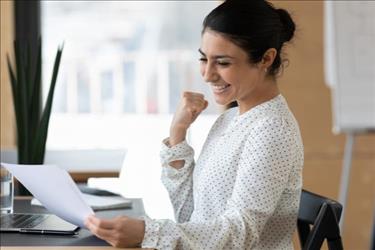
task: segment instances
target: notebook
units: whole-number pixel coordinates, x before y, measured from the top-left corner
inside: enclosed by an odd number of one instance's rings
[[[11,213],[9,214],[1,214],[0,221],[1,223],[0,232],[15,232],[24,233],[47,234],[58,234],[73,235],[78,233],[79,227],[63,220],[56,216],[51,214],[43,214],[21,213]]]

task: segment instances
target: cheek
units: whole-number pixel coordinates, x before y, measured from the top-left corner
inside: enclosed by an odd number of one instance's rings
[[[251,86],[252,85],[256,82],[258,82],[259,77],[259,73],[257,69],[245,69],[247,70],[240,71],[233,75],[234,78],[238,79],[239,83],[241,83],[241,85],[247,85]]]
[[[200,66],[199,70],[200,68],[200,73],[202,77],[204,76],[205,72],[205,65],[201,63]]]
[[[231,71],[225,71],[225,70],[221,72],[220,73],[221,78],[225,81],[223,82],[225,82],[229,84],[236,85],[236,82],[238,82],[237,77],[238,79],[239,75]]]

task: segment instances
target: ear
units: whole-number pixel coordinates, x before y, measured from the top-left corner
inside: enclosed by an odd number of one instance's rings
[[[260,64],[262,68],[266,69],[270,67],[274,61],[277,54],[277,50],[274,48],[269,48],[264,54],[262,58],[261,64]]]

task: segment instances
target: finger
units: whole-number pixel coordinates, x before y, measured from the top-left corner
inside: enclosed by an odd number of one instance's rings
[[[94,235],[101,239],[108,241],[112,241],[114,240],[113,237],[113,230],[102,229],[98,228],[93,228],[95,229],[90,230]]]
[[[204,95],[199,93],[194,94],[188,95],[184,98],[188,98],[192,100],[196,100],[203,101],[204,99]]]
[[[196,103],[204,105],[203,104],[205,103],[205,99],[200,97],[191,97],[190,100],[192,103]]]
[[[198,102],[195,104],[196,106],[199,110],[203,110],[206,109],[207,105],[208,107],[208,103],[207,101],[203,99],[203,100]]]
[[[183,93],[183,97],[191,97],[204,98],[204,95],[202,93],[194,92],[184,91]]]
[[[203,99],[204,99],[204,94],[196,92],[191,92],[192,96],[196,98]]]
[[[204,108],[205,110],[208,106],[208,101],[204,100],[205,101],[204,106],[203,110]]]
[[[208,105],[207,101],[201,101],[203,102],[199,102],[193,103],[189,105],[187,105],[187,110],[194,114],[198,114],[204,110],[207,106]]]
[[[87,229],[91,223],[91,219],[92,215],[89,215],[89,216],[85,218],[84,223],[84,224],[86,227]]]
[[[198,112],[204,109],[205,104],[204,103],[204,102],[200,103],[194,103],[188,106],[188,109],[192,110],[190,111],[194,111]]]
[[[114,219],[101,219],[94,216],[91,216],[87,218],[91,223],[97,227],[105,229],[112,229],[114,228],[116,224],[116,220]]]
[[[111,246],[115,247],[119,247],[117,241],[113,240],[107,240],[107,241]]]
[[[113,230],[109,229],[107,229],[101,228],[94,224],[90,221],[89,221],[86,226],[91,232],[99,238],[105,240],[113,240]]]
[[[191,97],[186,97],[184,98],[186,106],[187,105],[199,105],[204,106],[206,101],[203,97],[199,97],[189,96]]]

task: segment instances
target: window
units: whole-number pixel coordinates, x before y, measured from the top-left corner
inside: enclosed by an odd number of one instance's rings
[[[114,148],[126,148],[140,141],[147,142],[155,141],[159,143],[161,138],[168,135],[169,123],[179,100],[181,92],[185,89],[202,92],[214,103],[207,86],[203,82],[199,73],[198,54],[197,50],[200,45],[200,33],[204,16],[218,4],[214,1],[162,1],[84,1],[80,2],[70,1],[41,1],[44,66],[43,83],[49,85],[56,47],[64,41],[64,50],[55,95],[47,145],[53,149]],[[203,123],[210,123],[218,112],[218,107],[211,105],[204,113],[206,117],[201,119]],[[199,146],[203,143],[201,138],[206,137],[193,130],[189,135],[192,143]]]
[[[200,35],[204,16],[217,5],[216,1],[80,1],[41,1],[43,45],[43,74],[44,90],[48,90],[56,48],[64,40],[64,49],[55,94],[47,144],[48,149],[57,150],[93,149],[100,151],[99,149],[128,150],[125,163],[126,181],[127,196],[142,197],[148,214],[156,218],[172,218],[173,214],[166,192],[160,182],[160,161],[158,156],[161,140],[168,136],[170,123],[183,89],[205,93],[211,105],[197,120],[189,131],[188,139],[195,149],[197,156],[211,125],[219,112],[220,107],[216,107],[207,85],[202,80],[199,71],[199,59]],[[97,160],[100,169],[122,163],[113,163],[113,157],[103,161]]]
[[[44,65],[43,83],[49,84],[56,47],[64,41],[64,50],[55,94],[48,141],[48,148],[57,149],[110,148],[127,148],[140,140],[147,141],[159,141],[168,134],[169,122],[180,97],[181,91],[185,89],[202,92],[212,100],[210,94],[199,73],[198,56],[197,50],[200,45],[201,24],[205,15],[218,4],[214,1],[183,1],[179,2],[167,1],[163,2],[153,1],[84,1],[80,2],[70,1],[41,1]],[[219,109],[212,104],[204,113],[206,117],[202,119],[203,123],[212,122],[213,114],[217,114]],[[201,138],[206,137],[193,130],[189,134],[191,142],[199,147],[202,143]]]

